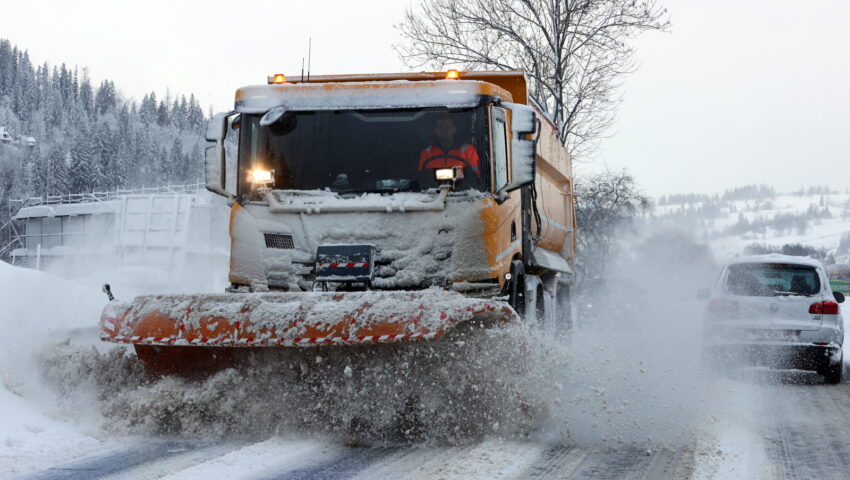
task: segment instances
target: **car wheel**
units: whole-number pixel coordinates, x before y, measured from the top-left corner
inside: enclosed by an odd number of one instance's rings
[[[841,382],[843,375],[844,368],[843,357],[843,352],[839,361],[836,365],[832,365],[828,367],[823,375],[826,384],[837,384]]]

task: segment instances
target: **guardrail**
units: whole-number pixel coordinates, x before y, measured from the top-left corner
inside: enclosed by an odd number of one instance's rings
[[[152,187],[143,187],[131,189],[118,189],[110,191],[70,194],[43,196],[45,197],[32,197],[24,199],[10,199],[10,205],[15,211],[22,207],[14,208],[13,204],[24,206],[87,203],[109,200],[128,195],[141,194],[197,194],[205,190],[205,184],[201,182],[191,184],[171,185]]]

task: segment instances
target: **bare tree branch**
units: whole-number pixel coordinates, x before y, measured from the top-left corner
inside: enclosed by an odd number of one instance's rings
[[[418,7],[408,8],[403,21],[399,26],[404,42],[394,47],[409,67],[418,68],[428,65],[439,70],[449,66],[469,69],[525,70],[530,78],[530,95],[543,107],[558,126],[560,139],[577,159],[592,154],[599,139],[603,138],[612,124],[620,98],[618,94],[621,78],[634,69],[632,40],[644,31],[665,30],[670,26],[666,11],[653,0],[423,0]]]

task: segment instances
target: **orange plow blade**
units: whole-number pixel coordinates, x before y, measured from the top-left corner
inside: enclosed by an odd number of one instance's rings
[[[312,292],[175,295],[141,296],[128,303],[113,301],[105,308],[100,321],[102,341],[130,343],[139,346],[225,347],[229,350],[235,347],[303,347],[325,345],[367,344],[438,339],[459,323],[470,321],[515,321],[520,317],[503,301],[468,298],[456,292],[433,288],[422,291]]]

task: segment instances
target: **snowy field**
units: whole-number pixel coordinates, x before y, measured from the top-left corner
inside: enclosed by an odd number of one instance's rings
[[[632,242],[627,254],[615,261],[610,284],[579,299],[589,313],[569,338],[542,334],[535,328],[513,327],[426,347],[392,349],[377,356],[307,352],[285,356],[278,362],[228,370],[198,382],[175,379],[147,380],[130,351],[97,341],[97,320],[106,299],[99,286],[108,279],[119,298],[150,292],[220,290],[206,279],[176,284],[154,271],[135,269],[71,280],[0,264],[0,287],[4,308],[0,350],[0,478],[412,478],[813,478],[838,478],[850,469],[850,409],[847,385],[827,386],[814,374],[749,369],[721,374],[704,370],[699,356],[701,304],[694,292],[712,280],[718,263],[679,233],[655,231]],[[415,434],[400,439],[392,434],[397,412],[386,408],[414,394],[435,414],[416,423]],[[294,382],[288,365],[298,371],[300,382]],[[351,430],[354,417],[363,428]]]
[[[798,193],[779,193],[768,197],[739,200],[718,198],[662,205],[657,206],[651,222],[688,231],[697,239],[708,244],[720,261],[742,253],[747,246],[755,243],[776,246],[788,244],[801,244],[837,253],[836,260],[840,263],[850,261],[850,251],[838,251],[844,233],[850,234],[850,193]]]

